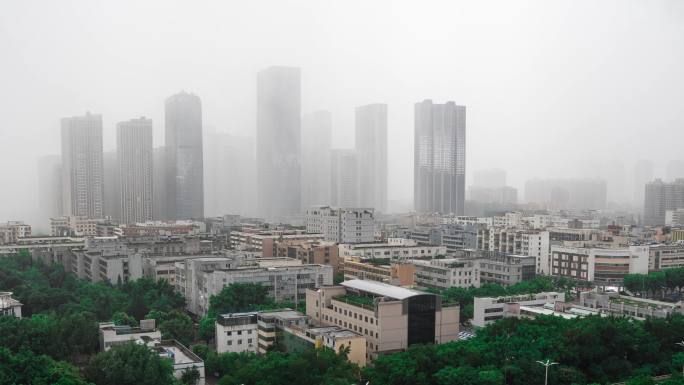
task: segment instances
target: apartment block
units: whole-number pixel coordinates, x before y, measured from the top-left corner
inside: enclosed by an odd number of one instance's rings
[[[13,292],[0,292],[0,316],[13,316],[21,319],[22,314],[21,311],[23,304],[17,300],[12,297]]]
[[[658,244],[649,246],[649,262],[648,271],[659,271],[670,268],[679,268],[684,267],[684,243],[674,243],[672,244]]]
[[[214,258],[201,258],[183,261],[175,264],[176,276],[176,290],[186,297],[188,311],[198,315],[205,315],[208,309],[210,297],[220,292],[224,287],[233,283],[249,283],[260,284],[268,289],[268,296],[278,303],[287,302],[297,302],[305,299],[307,289],[311,289],[333,284],[333,270],[331,266],[312,264],[303,264],[298,260],[286,258],[262,258],[254,260],[248,260],[223,257]]]
[[[336,243],[330,242],[313,240],[304,240],[296,239],[294,240],[276,240],[275,245],[276,254],[272,257],[283,258],[281,257],[298,259],[305,264],[322,264],[332,266],[335,274],[337,274],[339,267],[339,259],[338,257],[339,249]]]
[[[419,245],[417,242],[409,240],[399,240],[389,239],[387,243],[339,244],[339,255],[341,258],[355,256],[370,258],[389,258],[393,260],[397,260],[423,258],[431,258],[440,255],[446,255],[447,251],[445,246]]]
[[[9,221],[5,223],[0,223],[0,245],[14,244],[17,243],[18,239],[23,238],[31,237],[32,233],[32,229],[31,226],[21,221]]]
[[[415,271],[415,285],[421,288],[446,289],[453,287],[459,287],[463,288],[474,287],[480,287],[480,264],[478,260],[473,260],[450,258],[444,259],[420,260],[413,260],[409,262],[414,265]]]
[[[433,294],[407,289],[379,282],[362,280],[348,280],[337,286],[329,286],[307,291],[306,304],[307,314],[315,324],[342,327],[358,333],[366,338],[368,359],[372,360],[380,354],[402,351],[414,344],[434,343],[438,344],[457,340],[459,329],[459,306],[444,306],[441,301],[441,297]]]
[[[97,236],[97,224],[104,219],[96,219],[83,216],[64,216],[51,218],[50,219],[51,236],[69,236],[92,237]]]
[[[591,247],[551,246],[551,275],[593,282],[599,285],[610,285],[621,286],[624,275],[632,273],[648,273],[649,261],[649,246],[631,246],[623,248],[609,248],[597,246]]]
[[[537,306],[544,305],[548,303],[565,302],[565,293],[559,292],[546,292],[542,293],[512,296],[496,297],[478,297],[474,298],[474,308],[472,325],[476,327],[483,327],[505,317],[505,314],[511,312],[513,308],[523,306]]]
[[[374,210],[371,208],[339,208],[327,206],[316,206],[306,210],[305,220],[307,232],[324,234],[324,240],[340,243],[366,243],[375,241],[375,227]]]
[[[247,251],[261,252],[265,258],[271,258],[277,256],[277,252],[276,242],[291,241],[320,241],[325,237],[321,234],[314,234],[308,233],[302,230],[272,230],[250,229],[245,229],[242,231],[230,231],[230,241],[233,249]]]
[[[399,286],[409,286],[414,285],[415,266],[410,261],[402,262],[393,262],[388,258],[377,258],[353,257],[346,257],[341,260],[341,267],[345,280],[358,279],[376,281]]]

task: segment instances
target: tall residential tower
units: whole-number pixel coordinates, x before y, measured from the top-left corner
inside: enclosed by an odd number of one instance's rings
[[[257,133],[256,137],[257,173],[257,186],[259,207],[259,214],[269,220],[286,220],[294,215],[299,214],[301,209],[300,160],[300,139],[301,109],[300,69],[291,67],[270,67],[259,72],[257,78]]]
[[[315,205],[330,205],[330,171],[332,131],[331,126],[331,114],[327,111],[317,111],[312,113],[304,115],[302,119],[301,144],[301,179],[302,183],[301,194],[303,208]]]
[[[451,102],[443,104],[435,104],[429,99],[415,105],[414,178],[414,209],[420,213],[438,213],[464,215],[465,187],[465,152],[466,108]]]
[[[387,104],[370,104],[356,108],[356,119],[355,124],[356,132],[355,141],[359,164],[359,204],[363,207],[372,207],[378,212],[385,213],[387,206],[388,161],[387,146],[387,134],[388,130],[387,117]]]
[[[61,119],[62,174],[63,202],[62,209],[64,215],[81,216],[92,218],[103,218],[103,152],[102,129],[102,116],[98,114],[92,114],[88,112],[85,116],[66,118]]]
[[[143,117],[117,124],[117,153],[120,187],[120,208],[121,222],[125,224],[153,220],[153,140],[152,121]]]
[[[203,167],[202,110],[200,98],[193,94],[182,92],[165,99],[165,152],[167,168],[167,179],[166,188],[167,194],[165,216],[170,219],[179,219],[202,218],[204,214]]]

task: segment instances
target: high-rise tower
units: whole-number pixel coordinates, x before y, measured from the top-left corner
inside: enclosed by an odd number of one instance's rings
[[[438,213],[463,215],[464,211],[465,191],[465,152],[466,108],[451,102],[443,104],[435,104],[429,99],[415,105],[414,178],[414,209],[420,213]]]
[[[84,116],[65,118],[61,120],[62,173],[63,201],[62,209],[65,215],[82,216],[92,218],[103,218],[103,163],[102,116],[98,114],[92,114],[88,113]]]
[[[370,104],[356,108],[356,119],[355,123],[356,133],[355,141],[359,164],[359,202],[360,206],[374,208],[376,212],[386,213],[387,199],[388,167],[387,140],[387,104]]]
[[[117,123],[117,153],[120,187],[120,212],[122,223],[130,223],[153,220],[153,141],[152,120],[142,117],[138,119]]]
[[[165,152],[167,168],[167,180],[166,187],[167,195],[166,216],[170,219],[181,219],[200,218],[204,217],[203,152],[202,125],[202,108],[200,98],[193,94],[182,92],[165,99]]]

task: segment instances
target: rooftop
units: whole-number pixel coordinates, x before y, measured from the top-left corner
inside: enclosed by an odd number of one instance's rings
[[[357,290],[380,296],[387,297],[399,300],[403,300],[418,295],[425,295],[426,293],[375,281],[363,280],[353,279],[355,280],[348,280],[341,283],[345,288]]]

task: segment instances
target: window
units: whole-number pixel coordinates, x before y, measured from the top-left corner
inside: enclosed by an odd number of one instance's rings
[[[248,344],[252,344],[253,340],[254,339],[250,338],[247,340]]]
[[[232,344],[232,340],[228,340],[227,343],[228,346],[231,346]]]
[[[231,336],[232,335],[232,331],[228,331],[226,332],[227,336]]]
[[[242,343],[242,339],[238,339],[237,342],[238,345],[241,345]]]
[[[237,333],[238,335],[242,335],[242,331],[240,329]]]

